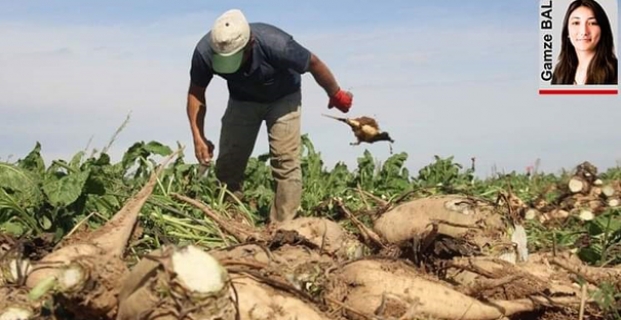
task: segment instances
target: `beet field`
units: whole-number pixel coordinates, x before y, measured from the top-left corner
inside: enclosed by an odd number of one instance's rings
[[[217,183],[212,169],[203,170],[195,164],[192,147],[168,146],[154,141],[135,143],[128,148],[120,161],[113,163],[105,150],[79,151],[71,158],[44,162],[39,143],[24,158],[0,161],[0,319],[95,319],[294,320],[366,320],[465,319],[476,320],[517,319],[620,319],[621,307],[621,167],[601,171],[586,160],[565,171],[552,174],[537,171],[501,173],[482,180],[474,175],[477,163],[456,164],[452,158],[437,157],[416,173],[405,169],[406,153],[395,153],[380,163],[367,151],[362,152],[355,169],[341,164],[327,169],[308,137],[303,135],[303,200],[297,220],[273,226],[266,223],[273,194],[268,154],[252,158],[248,166],[244,199],[231,198]]]

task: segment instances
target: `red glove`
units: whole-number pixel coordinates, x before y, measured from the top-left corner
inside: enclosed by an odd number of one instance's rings
[[[330,109],[335,107],[344,113],[347,113],[351,107],[353,98],[353,96],[350,92],[339,89],[336,94],[330,97],[328,108]]]

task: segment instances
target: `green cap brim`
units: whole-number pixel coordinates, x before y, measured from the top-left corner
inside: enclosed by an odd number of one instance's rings
[[[223,56],[218,54],[214,54],[212,58],[212,62],[214,71],[221,73],[228,74],[236,72],[239,68],[241,64],[243,56],[244,51],[240,49],[240,51],[232,55],[228,56]]]

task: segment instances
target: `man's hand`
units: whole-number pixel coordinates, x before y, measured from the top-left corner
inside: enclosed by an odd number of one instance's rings
[[[201,140],[194,142],[195,151],[195,155],[199,163],[203,165],[209,166],[213,157],[213,152],[215,148],[214,144],[209,140],[203,137]]]
[[[353,98],[353,93],[340,89],[334,94],[335,95],[330,96],[328,107],[330,109],[335,107],[344,113],[347,113],[351,107]]]

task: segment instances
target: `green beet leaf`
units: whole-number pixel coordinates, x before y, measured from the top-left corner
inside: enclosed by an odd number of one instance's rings
[[[64,207],[70,205],[78,199],[83,192],[84,186],[90,175],[90,170],[79,172],[71,173],[60,178],[47,181],[43,186],[43,190],[51,205],[58,207]]]

